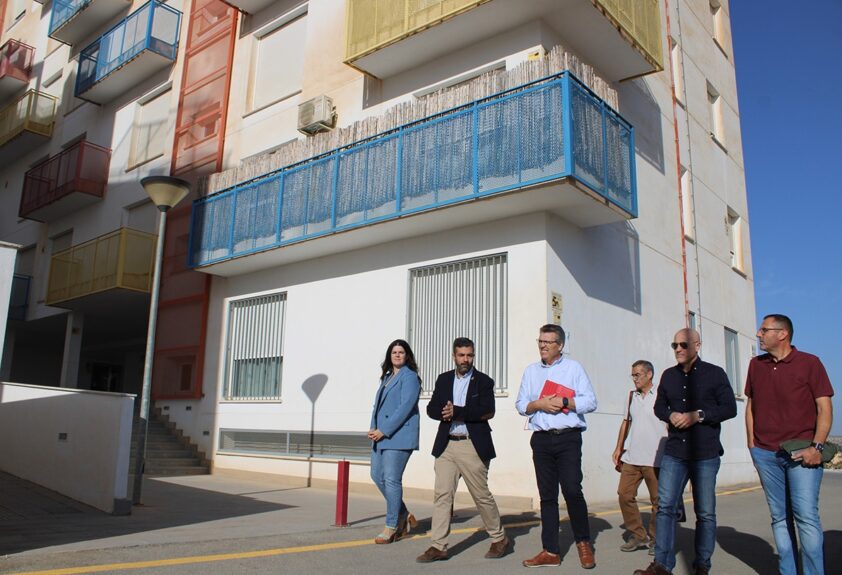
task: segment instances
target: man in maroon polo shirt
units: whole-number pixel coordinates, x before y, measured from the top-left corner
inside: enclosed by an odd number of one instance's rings
[[[761,349],[767,353],[752,359],[749,367],[745,393],[748,398],[746,421],[748,446],[770,508],[773,532],[779,557],[779,570],[782,575],[796,575],[796,563],[793,522],[797,530],[802,552],[803,574],[808,575],[824,574],[823,539],[818,503],[822,474],[822,452],[832,424],[832,388],[826,371],[818,357],[798,350],[792,345],[793,327],[789,317],[778,314],[766,315],[757,333]],[[781,444],[790,439],[805,439],[812,442],[808,448],[791,456],[781,449]],[[787,495],[791,503],[791,511],[787,514]]]

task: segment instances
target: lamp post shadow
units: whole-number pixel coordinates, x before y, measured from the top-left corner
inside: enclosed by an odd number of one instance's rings
[[[316,374],[307,378],[302,384],[302,390],[311,402],[311,421],[309,437],[309,451],[307,481],[307,487],[311,487],[312,479],[312,471],[314,451],[315,421],[315,404],[327,383],[328,377],[324,374]]]

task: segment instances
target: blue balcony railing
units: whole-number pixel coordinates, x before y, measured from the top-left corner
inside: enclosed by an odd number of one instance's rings
[[[53,0],[49,30],[50,35],[60,28],[74,16],[78,12],[83,8],[90,4],[91,0]]]
[[[8,317],[11,320],[17,320],[21,321],[25,320],[28,305],[31,277],[19,274],[13,274],[13,278],[9,304]]]
[[[563,74],[485,98],[266,175],[194,202],[191,222],[190,265],[201,266],[335,232],[571,176],[631,217],[637,216],[633,127],[569,73]]]
[[[174,9],[155,0],[151,0],[119,23],[80,53],[78,73],[76,83],[75,94],[80,97],[98,82],[146,50],[153,52],[170,60],[176,60],[181,13]]]

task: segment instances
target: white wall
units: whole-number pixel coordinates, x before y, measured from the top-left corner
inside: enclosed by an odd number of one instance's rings
[[[3,471],[45,487],[109,513],[127,514],[131,508],[127,498],[127,489],[134,395],[63,389],[11,383],[0,383],[0,467]]]

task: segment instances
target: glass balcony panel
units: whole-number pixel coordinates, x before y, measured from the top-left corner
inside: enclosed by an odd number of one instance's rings
[[[398,128],[365,141],[347,145],[320,158],[271,173],[194,203],[191,237],[191,264],[206,265],[235,257],[418,212],[443,208],[449,203],[466,202],[496,193],[538,188],[545,191],[536,204],[522,203],[524,209],[552,209],[571,221],[585,226],[636,217],[633,128],[567,72],[557,77],[521,87]]]
[[[0,111],[0,148],[0,160],[7,161],[15,158],[33,149],[51,136],[53,128],[57,101],[55,97],[33,90],[29,90],[13,102]],[[15,146],[2,146],[16,139]]]
[[[559,34],[562,43],[574,49],[576,53],[611,81],[634,77],[663,69],[660,26],[661,21],[660,4],[657,0],[467,0],[348,0],[347,5],[345,62],[380,79],[391,77],[469,48],[475,43],[498,36],[503,29],[511,30],[531,22],[542,21]],[[423,43],[411,37],[422,33],[427,35]],[[544,41],[536,37],[536,43]]]
[[[124,243],[123,252],[123,265],[122,274],[119,280],[120,286],[126,288],[144,292],[150,292],[153,270],[156,239],[153,235],[126,228],[123,232]]]
[[[80,53],[75,95],[81,98],[91,99],[100,103],[107,101],[143,80],[149,75],[170,64],[177,56],[178,33],[181,13],[168,6],[153,0],[128,16]],[[157,56],[154,62],[148,58],[140,68],[123,70],[124,66],[146,53]],[[108,90],[100,90],[101,94],[91,93],[98,84],[111,76],[118,85]]]
[[[70,248],[53,256],[51,261],[46,303],[53,305],[119,288],[148,293],[152,276],[155,241],[155,235],[124,228]]]
[[[310,235],[329,230],[333,227],[332,220],[332,198],[334,174],[337,159],[333,158],[327,161],[320,162],[311,168],[312,177],[308,192],[306,234]]]
[[[306,215],[306,200],[309,190],[312,173],[309,169],[300,169],[290,173],[283,178],[283,192],[281,214],[281,241],[289,240],[305,236]]]
[[[103,197],[106,188],[110,155],[110,150],[85,141],[81,141],[29,170],[25,175],[19,215],[36,221],[47,221],[70,213]]]
[[[35,48],[10,38],[0,49],[0,100],[4,100],[23,88],[28,84],[30,78]]]
[[[479,193],[486,193],[499,189],[507,189],[519,182],[520,168],[519,168],[521,148],[519,144],[520,139],[519,132],[520,126],[516,120],[520,117],[520,98],[510,98],[496,101],[480,106],[478,112],[478,150],[477,165]]]
[[[49,36],[67,44],[74,45],[84,40],[125,10],[130,8],[132,0],[53,0],[49,30]]]
[[[539,181],[565,171],[563,119],[563,98],[560,85],[552,85],[523,95],[520,99],[520,108],[519,112],[522,116],[520,136],[520,171],[521,185],[531,182]]]

